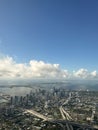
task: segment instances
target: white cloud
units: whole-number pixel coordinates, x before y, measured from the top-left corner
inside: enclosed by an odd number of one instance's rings
[[[59,64],[55,64],[47,63],[43,61],[40,61],[32,60],[28,63],[16,63],[16,61],[11,57],[7,56],[4,56],[0,57],[0,79],[7,79],[11,78],[9,79],[18,78],[23,79],[27,78],[25,79],[41,78],[55,78],[68,79],[72,78],[70,79],[78,78],[82,79],[97,78],[98,76],[97,72],[96,70],[92,72],[90,72],[86,69],[84,69],[82,68],[77,71],[75,71],[71,73],[70,74],[68,70],[61,69]]]
[[[98,77],[97,71],[96,70],[92,72],[90,72],[86,69],[80,68],[82,69],[77,70],[79,71],[74,71],[73,74],[73,76],[77,78],[88,79],[92,79],[93,77],[93,79]]]
[[[95,71],[91,72],[91,76],[97,78],[98,76],[96,69]]]
[[[8,57],[4,57],[0,59],[0,77],[3,78],[14,78],[18,77],[23,78],[63,78],[68,77],[68,72],[69,71],[65,70],[60,69],[60,68],[59,64],[54,64],[46,63],[42,61],[31,60],[28,64],[18,63],[16,63],[13,59],[13,58],[6,56]]]
[[[79,71],[74,72],[74,76],[80,78],[87,78],[89,74],[87,69],[84,69],[82,68],[78,70]]]

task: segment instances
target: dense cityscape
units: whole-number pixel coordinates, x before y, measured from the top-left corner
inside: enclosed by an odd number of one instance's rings
[[[98,91],[80,90],[70,90],[63,88],[58,88],[54,87],[50,89],[38,88],[34,90],[33,89],[27,94],[23,96],[22,95],[18,96],[17,95],[13,96],[0,92],[0,130],[64,130],[62,129],[67,130],[83,129],[87,130],[92,129],[98,129]]]

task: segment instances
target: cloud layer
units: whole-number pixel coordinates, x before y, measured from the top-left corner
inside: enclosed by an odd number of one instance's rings
[[[52,79],[50,78],[58,79],[59,78],[64,79],[62,78],[67,79],[72,79],[76,78],[83,79],[93,79],[98,78],[98,75],[96,70],[95,70],[92,72],[90,72],[86,69],[84,69],[82,68],[76,71],[74,71],[70,73],[69,72],[68,70],[61,69],[59,64],[55,64],[47,63],[43,61],[30,60],[30,62],[28,63],[16,63],[14,59],[12,57],[6,56],[1,58],[0,59],[0,79],[11,79],[20,78],[24,79],[27,78],[25,79],[41,78],[46,78]]]

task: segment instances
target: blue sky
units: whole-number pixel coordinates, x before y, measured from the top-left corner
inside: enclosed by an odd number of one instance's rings
[[[69,71],[81,68],[85,68],[91,70],[98,70],[98,0],[0,0],[0,52],[4,54],[9,56],[14,57],[17,62],[29,62],[30,59],[40,60],[51,63],[58,63],[63,68],[67,68]]]

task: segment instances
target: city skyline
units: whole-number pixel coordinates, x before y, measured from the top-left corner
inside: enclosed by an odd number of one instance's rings
[[[72,79],[76,78],[89,79],[98,79],[98,73],[97,75],[98,67],[98,63],[97,59],[98,51],[98,14],[97,16],[98,8],[98,4],[97,0],[91,1],[93,0],[87,0],[77,1],[79,0],[71,1],[73,0],[67,1],[63,0],[61,1],[57,0],[51,1],[53,0],[44,1],[46,0],[32,0],[28,1],[24,0],[19,0],[15,1],[9,0],[10,1],[5,0],[5,1],[1,0],[0,3],[0,62],[0,78],[6,79],[11,78],[41,78],[57,78]]]

